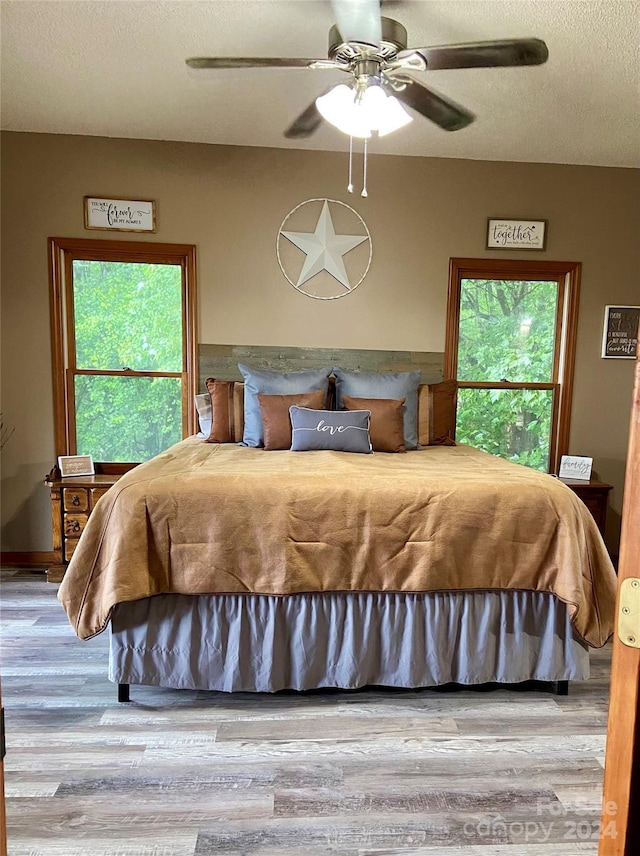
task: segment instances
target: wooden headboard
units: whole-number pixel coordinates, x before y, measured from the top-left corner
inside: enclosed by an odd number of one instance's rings
[[[199,379],[198,392],[206,391],[205,378],[210,377],[226,380],[243,380],[236,364],[245,363],[254,367],[280,372],[319,368],[334,365],[350,370],[377,371],[406,371],[421,370],[421,383],[436,383],[443,378],[443,352],[426,352],[290,347],[200,344],[199,349]]]

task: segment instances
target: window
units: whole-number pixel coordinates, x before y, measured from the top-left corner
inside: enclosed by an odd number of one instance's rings
[[[185,245],[50,238],[54,392],[57,455],[92,455],[100,471],[119,472],[150,458],[195,431],[193,402],[196,389],[195,247]]]
[[[515,261],[482,259],[452,259],[450,269],[447,333],[445,351],[445,375],[459,380],[456,440],[542,471],[556,472],[560,456],[567,453],[579,291],[580,264],[576,263]]]

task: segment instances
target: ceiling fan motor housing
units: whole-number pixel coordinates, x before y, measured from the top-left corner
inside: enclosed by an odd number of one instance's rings
[[[407,48],[408,35],[405,27],[395,20],[385,17],[381,17],[381,25],[382,39],[380,45],[374,45],[375,51],[373,55],[383,60],[393,59],[398,52]],[[367,53],[368,43],[352,41],[346,44],[341,36],[337,25],[333,25],[329,32],[329,40],[328,55],[330,59],[348,64],[359,54]]]

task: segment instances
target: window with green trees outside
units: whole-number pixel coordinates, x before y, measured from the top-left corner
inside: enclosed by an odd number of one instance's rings
[[[578,290],[578,279],[560,263],[532,263],[480,260],[453,260],[449,299],[449,315],[446,362],[458,381],[458,396],[456,440],[524,465],[544,471],[555,472],[558,459],[567,440]]]
[[[194,301],[189,248],[173,245],[87,241],[78,240],[54,247],[54,260],[58,259],[57,274],[64,274],[64,282],[54,282],[54,299],[61,303],[55,317],[64,322],[55,337],[58,348],[57,364],[64,360],[65,394],[62,402],[64,414],[56,423],[64,426],[64,454],[92,455],[95,462],[133,464],[147,460],[193,432],[192,415],[194,376],[193,342],[195,335]]]
[[[74,391],[77,454],[90,454],[99,461],[144,461],[182,439],[181,389],[182,351],[182,304],[181,267],[177,265],[77,260],[73,260],[73,292],[76,370]]]

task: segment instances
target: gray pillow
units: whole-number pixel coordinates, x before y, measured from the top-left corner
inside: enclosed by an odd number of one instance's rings
[[[325,402],[328,388],[328,378],[332,371],[331,367],[319,369],[281,373],[252,367],[242,364],[237,365],[244,378],[244,430],[243,441],[247,446],[260,447],[264,444],[263,426],[258,394],[301,394],[322,390],[325,394]]]
[[[369,431],[370,411],[366,410],[335,412],[337,411],[315,410],[292,405],[289,409],[292,426],[292,451],[328,450],[359,453],[372,453]]]
[[[418,396],[417,392],[421,376],[420,371],[402,372],[395,373],[361,372],[347,370],[334,366],[333,371],[336,378],[336,406],[338,410],[344,406],[342,396],[346,395],[358,398],[393,399],[406,399],[403,407],[404,441],[407,450],[414,450],[420,448],[418,442]]]

